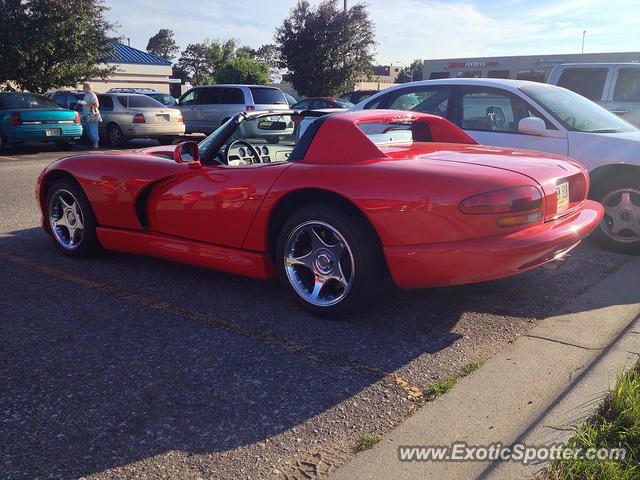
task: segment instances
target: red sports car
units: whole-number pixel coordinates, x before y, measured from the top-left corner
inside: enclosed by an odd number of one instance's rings
[[[370,110],[332,114],[293,123],[296,112],[240,113],[202,141],[123,152],[72,156],[55,161],[41,173],[36,191],[43,215],[43,227],[63,253],[75,257],[95,252],[98,248],[149,255],[262,279],[278,275],[285,289],[304,306],[317,313],[341,314],[370,302],[390,275],[399,288],[430,287],[484,281],[516,274],[555,260],[576,246],[602,220],[603,206],[586,198],[590,181],[584,168],[567,158],[528,151],[482,146],[444,118],[411,112]]]

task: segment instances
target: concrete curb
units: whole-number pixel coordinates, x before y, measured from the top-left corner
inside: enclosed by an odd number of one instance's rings
[[[451,479],[474,478],[507,479],[531,477],[545,465],[523,465],[513,462],[399,462],[398,446],[421,446],[450,445],[456,442],[465,442],[469,445],[511,444],[519,442],[535,446],[566,442],[573,432],[556,426],[576,425],[591,417],[615,382],[617,372],[637,361],[640,356],[640,257],[637,257],[566,305],[564,314],[543,320],[527,334],[489,360],[477,371],[461,380],[450,392],[434,400],[393,430],[374,448],[364,452],[329,476],[329,480],[400,479]]]

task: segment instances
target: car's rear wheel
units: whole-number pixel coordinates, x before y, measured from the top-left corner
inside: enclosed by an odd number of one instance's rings
[[[96,232],[96,218],[86,196],[80,187],[73,181],[69,179],[59,179],[47,191],[45,211],[53,242],[66,255],[73,257],[83,257],[96,252],[99,247]]]
[[[312,313],[327,316],[344,315],[363,307],[373,300],[379,286],[384,284],[385,272],[379,242],[372,229],[361,216],[336,210],[320,205],[314,205],[297,210],[286,220],[279,233],[276,248],[276,267],[283,286],[296,301]]]
[[[127,141],[127,139],[122,132],[122,131],[118,125],[114,123],[110,123],[107,129],[107,136],[109,144],[114,147],[121,147],[125,145]]]
[[[593,234],[598,243],[605,248],[619,253],[630,254],[640,254],[640,179],[616,176],[593,188],[591,197],[600,202],[605,208],[604,218]]]

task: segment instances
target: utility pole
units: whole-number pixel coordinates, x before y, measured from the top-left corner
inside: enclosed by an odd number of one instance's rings
[[[583,55],[584,51],[584,46],[586,30],[584,32],[583,30],[582,46],[582,50],[581,52]],[[346,2],[346,0],[345,0],[345,4]]]
[[[347,6],[347,0],[344,0],[344,12],[346,13],[348,9]]]

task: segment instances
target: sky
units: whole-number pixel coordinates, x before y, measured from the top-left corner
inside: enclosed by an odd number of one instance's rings
[[[416,59],[432,59],[522,55],[539,55],[581,53],[584,32],[584,53],[640,51],[640,0],[484,0],[367,0],[369,15],[375,25],[375,60],[379,65],[400,64],[407,65]],[[273,43],[274,33],[296,4],[294,0],[104,0],[110,9],[105,16],[120,25],[116,33],[130,39],[132,47],[145,50],[149,38],[162,28],[173,29],[175,41],[182,50],[190,43],[197,43],[206,39],[224,41],[230,38],[237,38],[241,44],[256,48],[266,43]],[[348,5],[356,4],[355,0],[348,0]]]

